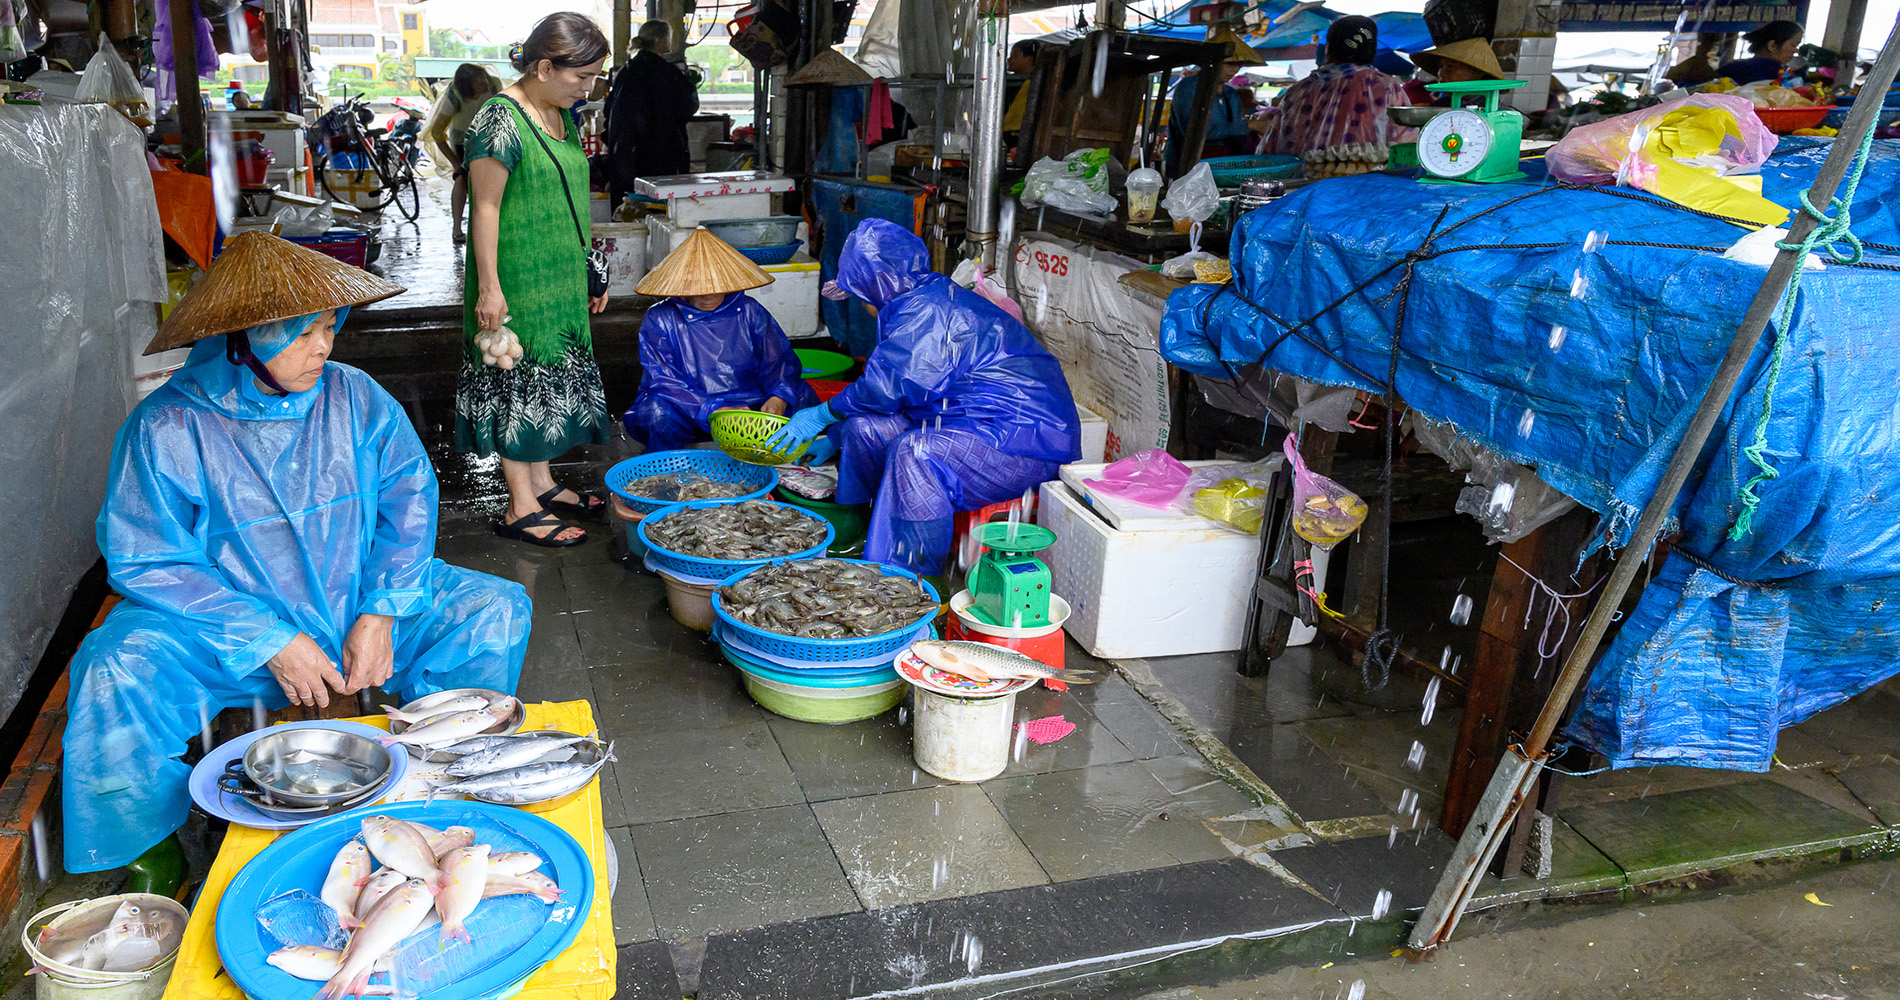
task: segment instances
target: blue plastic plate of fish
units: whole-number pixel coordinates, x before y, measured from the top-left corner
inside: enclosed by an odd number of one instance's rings
[[[377,791],[364,800],[364,804],[333,815],[300,816],[293,813],[278,813],[262,810],[240,796],[221,790],[218,784],[219,777],[233,761],[240,761],[250,745],[268,733],[281,730],[285,727],[273,726],[257,730],[231,740],[210,751],[194,767],[188,780],[188,789],[195,803],[209,814],[233,823],[257,829],[277,831],[293,830],[335,816],[356,815],[381,799],[404,780],[410,763],[408,754],[393,751],[391,771]],[[317,720],[288,724],[296,727],[346,732],[374,739],[389,736],[388,731],[360,723],[342,720]]]
[[[413,1000],[495,1000],[513,994],[523,981],[572,944],[591,909],[596,888],[593,867],[583,847],[568,833],[542,817],[514,808],[469,801],[427,803],[400,803],[323,819],[281,837],[249,862],[226,889],[218,908],[214,933],[224,971],[250,997],[274,1000],[309,1000],[324,986],[323,982],[295,977],[267,961],[273,952],[300,944],[341,948],[348,938],[320,897],[325,877],[340,850],[360,833],[364,818],[381,815],[443,829],[456,825],[472,828],[476,844],[489,844],[494,852],[528,850],[543,859],[539,870],[560,888],[559,902],[547,903],[533,895],[506,895],[483,899],[464,922],[471,941],[441,940],[441,927],[428,922],[388,953],[389,970],[370,977],[371,987],[390,987]]]

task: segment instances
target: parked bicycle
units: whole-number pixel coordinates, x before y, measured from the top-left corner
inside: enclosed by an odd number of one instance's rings
[[[417,220],[420,206],[420,182],[417,174],[422,116],[410,109],[393,130],[367,127],[375,116],[361,96],[355,94],[319,117],[310,138],[320,185],[328,197],[378,212],[393,204],[406,220]],[[377,199],[370,205],[356,201],[349,189],[340,192],[332,186],[331,171],[349,173],[359,185],[371,174],[377,179]]]

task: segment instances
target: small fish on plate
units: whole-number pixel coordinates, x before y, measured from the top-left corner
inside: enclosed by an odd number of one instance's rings
[[[979,681],[987,681],[997,678],[1027,678],[1076,684],[1094,684],[1095,671],[1077,668],[1058,670],[1017,651],[987,644],[960,640],[924,639],[911,644],[910,650],[930,666]]]

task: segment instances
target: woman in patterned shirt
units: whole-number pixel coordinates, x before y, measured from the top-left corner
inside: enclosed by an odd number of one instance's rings
[[[1387,107],[1408,105],[1401,82],[1371,66],[1377,51],[1377,26],[1369,17],[1347,16],[1334,21],[1327,33],[1324,65],[1286,91],[1259,149],[1260,153],[1304,156],[1313,151],[1369,144],[1378,152],[1388,143],[1410,141],[1415,130],[1390,125],[1386,116]],[[1375,162],[1385,158],[1354,156],[1347,159]]]
[[[458,382],[455,435],[458,451],[499,456],[509,495],[508,509],[495,529],[499,535],[542,546],[563,547],[583,543],[587,532],[554,517],[555,512],[593,516],[605,505],[599,496],[567,490],[552,479],[548,462],[578,445],[606,443],[610,429],[600,372],[592,351],[589,314],[604,310],[608,296],[589,299],[585,258],[588,236],[589,174],[572,108],[590,94],[611,46],[585,15],[558,12],[540,21],[512,58],[521,78],[483,105],[470,125],[464,144],[473,197],[465,297],[465,355]],[[507,367],[485,363],[475,335],[505,326],[517,336],[524,355]]]

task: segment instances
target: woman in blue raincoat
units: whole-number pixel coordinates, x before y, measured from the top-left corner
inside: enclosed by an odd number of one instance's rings
[[[802,378],[802,367],[784,332],[765,307],[744,292],[771,283],[775,279],[709,231],[696,230],[636,287],[636,293],[664,298],[645,313],[638,338],[642,378],[635,402],[622,419],[628,434],[651,451],[678,449],[708,438],[711,413],[726,408],[754,409],[775,414],[816,403],[816,395]]]
[[[940,573],[953,540],[954,513],[1010,499],[1056,476],[1060,465],[1079,458],[1079,420],[1060,365],[1021,323],[979,295],[930,270],[923,240],[887,220],[869,219],[847,236],[839,259],[838,287],[870,305],[878,315],[878,344],[865,362],[863,375],[828,402],[799,411],[770,444],[788,452],[824,433],[841,454],[837,502],[851,504],[875,500],[865,551],[866,559],[901,566],[926,575]]]
[[[189,815],[185,746],[223,707],[321,705],[373,685],[411,698],[454,686],[515,690],[529,633],[531,607],[522,586],[435,560],[438,485],[426,454],[401,405],[360,370],[324,361],[349,308],[403,291],[365,272],[263,233],[235,236],[159,332],[147,353],[193,343],[189,363],[133,411],[118,434],[97,533],[112,587],[124,598],[72,658],[63,779],[65,868],[76,873],[124,866],[167,839]]]

